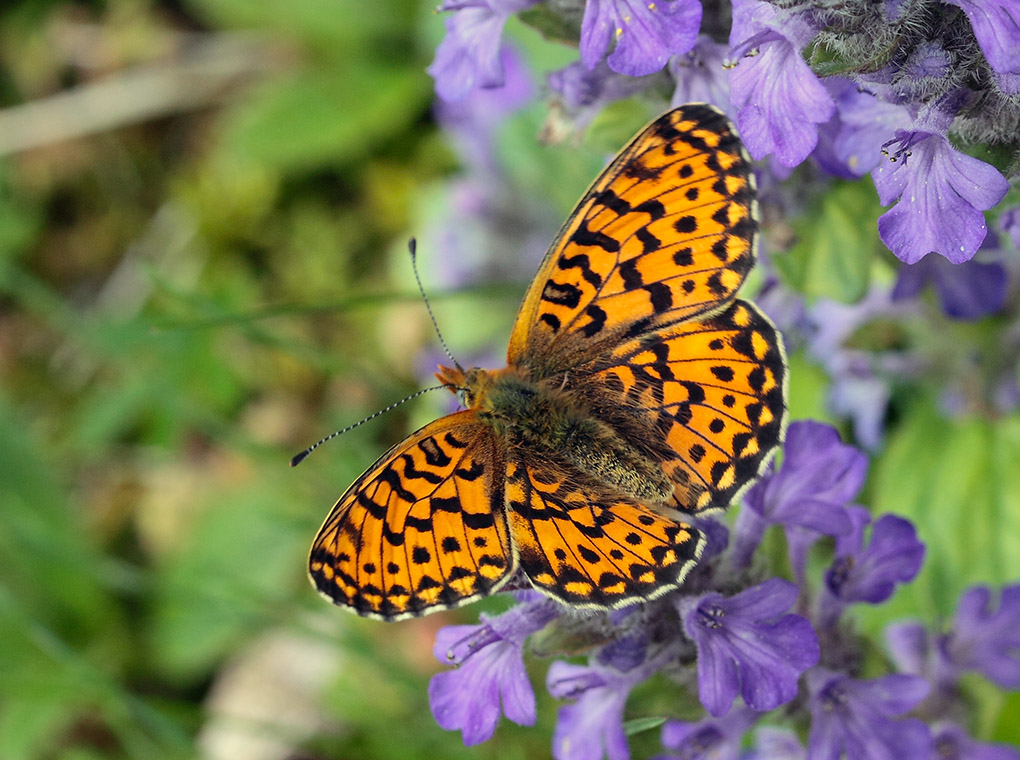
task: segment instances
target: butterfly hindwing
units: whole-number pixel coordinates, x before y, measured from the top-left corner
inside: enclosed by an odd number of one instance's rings
[[[777,330],[753,304],[738,299],[722,312],[706,319],[674,325],[665,330],[633,339],[575,373],[580,393],[596,399],[611,423],[614,418],[629,436],[640,439],[654,438],[664,470],[675,485],[675,508],[692,513],[729,505],[758,474],[782,440],[786,413],[785,397],[786,367],[781,339]],[[637,428],[628,428],[628,421],[636,417],[642,424]]]
[[[652,598],[680,584],[702,551],[703,536],[691,526],[671,520],[634,501],[606,491],[566,464],[550,456],[534,457],[522,451],[508,457],[506,472],[506,497],[507,513],[521,568],[535,587],[568,604],[584,607],[618,607],[637,600]]]
[[[362,615],[391,620],[422,614],[434,608],[457,606],[495,591],[509,578],[515,565],[503,506],[504,474],[502,450],[490,428],[477,422],[473,411],[460,411],[429,424],[383,455],[337,502],[314,541],[309,560],[309,574],[320,593]]]
[[[547,376],[591,358],[626,335],[633,335],[716,311],[732,299],[753,264],[758,223],[753,173],[746,153],[724,114],[709,105],[696,104],[674,109],[651,124],[626,147],[591,186],[551,246],[522,304],[510,339],[509,363],[529,367],[539,376]]]

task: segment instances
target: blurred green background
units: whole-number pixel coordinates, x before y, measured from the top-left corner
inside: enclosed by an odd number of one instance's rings
[[[449,616],[389,626],[348,615],[319,600],[304,577],[307,547],[336,496],[409,424],[407,409],[355,431],[291,471],[287,459],[305,445],[421,386],[415,356],[433,340],[425,311],[412,285],[405,246],[429,202],[429,190],[458,164],[431,120],[432,84],[424,70],[442,33],[442,19],[421,0],[237,0],[66,2],[4,3],[0,12],[0,630],[0,758],[166,757],[522,757],[530,750],[546,753],[553,709],[543,709],[546,731],[506,730],[488,746],[470,751],[431,721],[426,694],[434,632]],[[473,298],[452,301],[436,292],[436,307],[445,325]],[[511,286],[501,318],[508,325],[521,291]],[[415,408],[417,416],[436,413],[438,399]]]
[[[448,400],[430,396],[343,436],[291,471],[287,459],[313,441],[421,387],[436,339],[411,277],[405,242],[413,233],[440,323],[457,355],[500,353],[539,250],[500,264],[500,280],[452,287],[444,273],[441,226],[453,205],[446,182],[458,173],[458,158],[432,119],[432,83],[424,71],[442,34],[443,21],[424,0],[117,0],[82,2],[24,0],[0,11],[0,759],[125,757],[300,758],[546,757],[555,709],[536,666],[539,727],[502,726],[493,741],[470,750],[432,722],[426,696],[435,630],[451,622],[476,620],[480,607],[392,625],[358,619],[321,602],[304,578],[307,547],[336,496],[389,444],[442,409]],[[921,395],[909,403],[872,480],[873,504],[918,518],[940,508],[948,559],[926,526],[934,570],[870,626],[897,614],[948,615],[966,582],[1016,579],[1020,545],[1019,420],[946,422]],[[547,240],[609,152],[662,105],[608,113],[584,141],[547,146],[537,139],[548,110],[539,96],[500,133],[515,193],[545,210],[529,232]],[[785,276],[803,292],[857,298],[867,284],[872,252],[862,245],[849,280],[792,256]],[[792,416],[825,418],[823,372],[794,354]],[[577,56],[511,21],[510,31],[539,70],[563,64]],[[854,212],[844,228],[876,215],[871,191],[842,187]],[[647,714],[664,714],[670,706],[651,689],[637,695]],[[959,476],[937,488],[929,476],[951,465]],[[929,451],[932,433],[957,442],[955,450]],[[997,699],[985,725],[1001,720]]]

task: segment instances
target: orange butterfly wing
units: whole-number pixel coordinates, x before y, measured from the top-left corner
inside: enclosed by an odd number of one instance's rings
[[[638,600],[653,598],[679,585],[700,556],[705,538],[694,527],[673,521],[632,500],[612,494],[565,463],[550,456],[537,460],[520,451],[517,456],[511,455],[506,468],[506,497],[507,513],[521,568],[536,587],[561,601],[580,607],[619,607]]]
[[[674,484],[675,508],[691,513],[728,506],[753,481],[782,440],[786,416],[786,364],[780,334],[755,305],[738,299],[722,312],[702,320],[684,322],[618,345],[611,353],[572,373],[579,393],[594,400],[607,421],[618,426],[629,439],[658,442],[653,453],[661,461],[665,472]]]
[[[519,311],[510,341],[508,356],[511,366],[527,366],[535,377],[545,377],[593,358],[622,339],[717,311],[732,299],[754,262],[758,224],[754,179],[747,155],[724,114],[709,105],[696,104],[679,107],[657,119],[631,141],[591,186],[554,241]]]
[[[329,513],[313,544],[309,559],[309,572],[313,583],[322,595],[365,616],[393,620],[424,614],[432,609],[458,606],[494,592],[509,579],[516,565],[504,511],[504,456],[490,428],[478,422],[473,411],[461,411],[434,421],[389,450],[350,487]]]
[[[727,505],[752,480],[780,441],[785,420],[785,362],[779,334],[752,304],[734,299],[756,256],[757,205],[750,161],[725,116],[709,105],[687,105],[665,114],[634,138],[589,189],[554,241],[518,313],[508,352],[508,364],[542,382],[563,371],[561,388],[585,401],[590,412],[658,463],[674,485],[674,506],[690,513]],[[462,604],[497,590],[520,568],[537,588],[574,606],[607,608],[653,597],[681,583],[701,553],[705,538],[696,530],[621,494],[553,454],[503,439],[471,409],[435,421],[386,453],[338,500],[313,545],[309,563],[313,583],[327,597],[364,615],[392,620]]]

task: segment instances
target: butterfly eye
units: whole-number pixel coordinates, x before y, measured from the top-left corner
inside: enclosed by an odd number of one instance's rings
[[[465,408],[470,408],[471,397],[467,388],[458,388],[457,391],[456,396],[460,405]]]

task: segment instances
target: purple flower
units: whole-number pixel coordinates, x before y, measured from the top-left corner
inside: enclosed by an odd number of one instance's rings
[[[976,320],[999,311],[1005,302],[1007,287],[1007,272],[1001,264],[994,262],[985,263],[973,260],[954,265],[943,257],[926,257],[915,264],[902,266],[892,296],[894,301],[916,297],[929,282],[933,284],[944,312],[949,317],[961,320]],[[986,246],[993,236],[989,236],[981,247]]]
[[[773,578],[728,598],[713,592],[697,597],[682,598],[679,603],[684,629],[698,649],[698,680],[700,700],[709,713],[717,717],[726,714],[738,692],[749,707],[757,711],[770,710],[791,700],[797,694],[797,681],[802,672],[817,663],[819,656],[818,640],[809,622],[797,614],[785,614],[797,598],[797,586],[780,578]]]
[[[852,526],[843,508],[862,487],[867,470],[867,459],[860,451],[841,442],[838,432],[830,426],[811,421],[800,421],[789,424],[782,466],[773,474],[762,479],[748,491],[734,531],[734,563],[739,567],[746,567],[767,526],[772,523],[807,528],[819,534],[840,535],[849,532]]]
[[[977,586],[964,593],[959,603],[954,624],[944,643],[946,655],[950,662],[960,670],[977,670],[1005,689],[1020,689],[1020,584],[1003,588],[997,610],[992,609],[990,588]]]
[[[723,718],[708,718],[695,722],[669,721],[662,726],[661,742],[665,748],[675,751],[666,757],[684,760],[738,760],[741,756],[741,745],[744,734],[757,718],[755,713],[745,708],[730,711]]]
[[[867,448],[875,448],[881,443],[884,416],[891,389],[886,377],[893,374],[904,375],[911,371],[912,356],[903,352],[889,351],[879,354],[845,346],[849,339],[861,326],[874,319],[897,319],[909,314],[913,305],[893,304],[886,289],[873,286],[858,304],[849,305],[827,300],[820,300],[810,308],[808,315],[813,328],[809,335],[808,354],[825,368],[832,380],[829,403],[833,413],[848,416],[853,420],[855,437]]]
[[[572,63],[562,69],[550,72],[547,77],[547,82],[550,89],[560,95],[564,104],[575,113],[574,122],[579,129],[592,120],[605,106],[612,102],[646,89],[648,82],[644,79],[627,76],[613,72],[605,61],[600,61],[594,69],[590,70],[579,62]]]
[[[688,53],[672,57],[668,63],[668,69],[675,82],[675,87],[671,102],[672,107],[694,102],[704,102],[712,104],[728,113],[730,109],[730,102],[728,74],[724,64],[727,58],[728,46],[716,42],[706,35],[698,35],[696,44]]]
[[[943,645],[945,637],[932,635],[925,626],[915,621],[905,621],[891,624],[885,627],[884,636],[887,650],[897,670],[902,673],[924,677],[937,688],[943,691],[949,691],[954,687],[959,675],[947,658]]]
[[[1003,745],[978,742],[966,734],[960,727],[950,723],[941,723],[933,727],[933,749],[932,756],[933,760],[1020,760],[1020,752],[1013,748]]]
[[[1020,94],[1020,74],[1005,74],[993,72],[995,75],[993,79],[998,88],[1007,96],[1012,96]]]
[[[747,760],[807,760],[807,752],[796,735],[791,731],[782,729],[772,726],[762,726],[755,731],[756,742],[755,749]]]
[[[494,733],[502,710],[510,720],[522,725],[532,725],[536,720],[535,696],[523,665],[523,646],[528,636],[543,627],[560,613],[560,607],[549,599],[539,599],[525,602],[494,618],[486,619],[479,625],[448,626],[438,632],[433,652],[439,661],[455,665],[456,669],[435,674],[429,684],[429,701],[436,722],[446,730],[461,730],[465,745],[473,745],[488,740]]]
[[[798,165],[812,152],[818,139],[817,125],[828,121],[835,111],[834,101],[799,53],[818,30],[806,15],[783,12],[768,3],[757,0],[736,0],[733,4],[733,22],[730,38],[731,54],[740,61],[730,72],[731,99],[737,114],[737,126],[752,157],[759,160],[772,152],[781,164],[790,167]]]
[[[916,706],[927,694],[930,686],[921,678],[905,675],[892,675],[870,680],[857,680],[841,674],[819,668],[808,673],[807,677],[811,698],[809,707],[812,717],[809,739],[808,756],[814,760],[840,760],[843,756],[857,760],[896,760],[900,758],[925,758],[929,755],[931,740],[926,725],[917,719],[891,720]]]
[[[930,637],[924,625],[918,622],[909,621],[893,623],[887,626],[884,635],[891,659],[899,672],[921,676],[926,675],[926,669],[930,648]]]
[[[505,74],[500,53],[503,26],[509,16],[533,4],[539,0],[444,0],[438,11],[453,11],[453,15],[446,20],[446,36],[437,49],[435,59],[426,71],[434,78],[437,94],[445,100],[455,101],[463,97],[476,87],[493,88],[504,86]]]
[[[451,135],[464,163],[470,167],[484,172],[496,171],[493,142],[496,131],[505,121],[508,115],[528,102],[534,96],[535,88],[529,72],[521,56],[511,47],[505,46],[499,54],[504,73],[504,85],[498,88],[474,89],[458,100],[437,100],[434,109],[437,120],[447,133]]]
[[[556,698],[573,698],[578,701],[560,708],[553,738],[553,756],[558,760],[600,760],[604,755],[611,760],[628,760],[629,752],[623,725],[624,708],[631,689],[657,671],[661,663],[654,658],[645,658],[645,641],[639,637],[630,637],[614,643],[592,664],[585,666],[557,661],[552,663],[547,674],[547,689]]]
[[[884,101],[869,92],[863,91],[851,82],[838,86],[840,80],[830,83],[830,88],[839,87],[834,93],[838,112],[838,132],[834,140],[833,151],[838,160],[855,176],[862,176],[872,170],[882,158],[881,147],[897,130],[907,128],[911,122],[910,113],[905,107]]]
[[[1015,248],[1020,249],[1020,206],[1016,206],[1008,209],[999,216],[998,223],[998,227],[999,231],[1008,236]]]
[[[613,71],[630,76],[642,76],[662,70],[670,56],[686,53],[694,46],[701,21],[702,8],[698,0],[663,0],[659,3],[648,0],[590,0],[586,3],[582,23],[580,45],[581,60],[588,69],[594,69],[613,39],[616,47],[606,60]]]
[[[960,7],[968,17],[979,45],[989,64],[999,74],[1020,74],[1020,6],[1013,0],[945,0],[951,4]]]
[[[821,626],[834,627],[844,606],[855,601],[876,604],[886,601],[893,593],[897,584],[911,581],[920,569],[926,548],[917,538],[914,526],[908,521],[893,515],[884,515],[872,525],[871,540],[867,547],[863,546],[863,530],[870,522],[870,516],[864,508],[854,506],[847,510],[854,528],[849,534],[837,537],[835,559],[825,576],[825,585],[821,601]]]
[[[934,107],[915,122],[913,130],[897,130],[895,138],[884,145],[888,152],[888,160],[881,162],[872,174],[882,205],[897,204],[878,219],[880,238],[901,261],[912,264],[934,250],[956,264],[969,260],[976,252],[987,232],[983,211],[993,207],[1002,199],[1009,187],[1008,182],[994,167],[957,151],[950,144],[945,134],[952,114]]]

